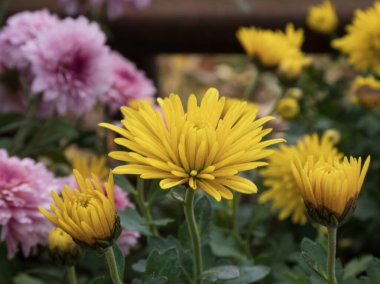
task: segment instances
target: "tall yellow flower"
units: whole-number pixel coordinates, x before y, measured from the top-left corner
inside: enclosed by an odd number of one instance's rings
[[[306,22],[310,29],[316,32],[324,34],[329,34],[335,31],[337,27],[338,23],[338,18],[335,9],[330,0],[325,0],[321,5],[310,6],[308,14],[306,18]]]
[[[370,108],[374,108],[380,106],[380,81],[378,80],[373,76],[364,77],[362,76],[358,76],[355,80],[352,85],[352,89],[358,102],[361,104],[366,106]]]
[[[320,140],[317,134],[307,135],[294,146],[282,145],[275,152],[268,160],[268,166],[260,171],[260,175],[264,178],[264,185],[270,188],[259,195],[259,203],[272,202],[271,208],[275,211],[279,210],[279,219],[282,220],[291,217],[292,222],[298,224],[305,224],[307,220],[305,208],[303,200],[297,189],[297,185],[292,173],[291,166],[291,162],[297,159],[304,163],[310,155],[316,158],[320,156],[325,157],[341,157],[337,150],[325,134]]]
[[[379,30],[380,22],[380,2],[376,2],[373,7],[371,7],[365,10],[356,10],[352,24],[348,25],[347,30],[348,34],[343,37],[332,42],[333,47],[348,55],[349,61],[358,71],[372,71],[380,75],[380,28]]]
[[[233,195],[230,190],[251,194],[257,191],[256,185],[247,179],[237,176],[238,172],[249,170],[266,165],[261,159],[270,155],[274,151],[266,149],[267,146],[284,141],[283,139],[274,139],[262,141],[263,137],[270,133],[272,129],[263,129],[262,125],[274,117],[265,117],[256,120],[256,114],[247,112],[247,102],[234,102],[223,116],[222,114],[225,104],[225,97],[220,98],[217,89],[210,88],[205,94],[199,106],[195,95],[190,96],[187,103],[187,110],[185,111],[178,95],[171,94],[168,98],[158,100],[163,112],[163,116],[149,106],[141,106],[137,111],[126,106],[121,109],[124,116],[122,123],[124,127],[120,127],[106,123],[99,124],[118,133],[124,138],[116,138],[114,142],[124,147],[126,151],[116,151],[108,154],[113,158],[127,163],[117,167],[112,171],[116,174],[136,174],[145,179],[161,179],[160,188],[166,189],[181,185],[185,185],[193,189],[201,189],[219,201],[223,198],[232,199]]]
[[[260,29],[255,27],[241,27],[237,32],[237,37],[243,47],[248,55],[254,58],[258,58],[263,65],[269,67],[279,67],[282,72],[291,70],[294,74],[295,66],[299,67],[299,70],[310,64],[310,59],[302,53],[301,48],[304,39],[303,30],[301,29],[296,30],[292,24],[288,24],[284,32],[278,30],[276,31]]]
[[[328,227],[332,226],[336,227],[340,223],[344,222],[345,220],[353,211],[367,171],[370,163],[370,157],[368,156],[363,166],[360,158],[358,159],[345,157],[343,161],[338,158],[328,157],[330,158],[320,157],[319,159],[309,156],[305,164],[297,159],[291,165],[294,178],[295,178],[298,189],[304,200],[310,216],[319,223]]]
[[[109,247],[120,234],[120,227],[114,203],[114,185],[112,173],[109,174],[108,182],[104,183],[106,192],[105,193],[97,176],[93,175],[91,179],[86,179],[77,170],[73,170],[79,188],[71,190],[67,185],[62,192],[62,198],[54,191],[52,191],[52,197],[55,203],[50,205],[52,214],[40,206],[39,209],[41,213],[55,225],[67,233],[78,243],[84,246],[100,250]]]

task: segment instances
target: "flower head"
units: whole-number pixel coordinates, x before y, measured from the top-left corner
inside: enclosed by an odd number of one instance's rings
[[[122,135],[124,138],[116,138],[114,142],[129,150],[111,152],[109,156],[127,163],[116,168],[112,171],[117,174],[136,174],[145,179],[161,179],[160,188],[167,189],[183,184],[193,189],[201,189],[219,201],[221,198],[232,199],[231,189],[243,193],[251,194],[257,191],[256,185],[250,181],[237,175],[238,172],[254,169],[267,164],[260,160],[274,152],[265,148],[270,145],[285,141],[281,139],[273,139],[266,141],[262,141],[263,137],[270,133],[272,129],[263,129],[262,125],[273,118],[267,117],[256,119],[256,114],[246,112],[247,106],[246,102],[234,103],[222,117],[225,101],[224,97],[219,98],[218,90],[210,88],[205,94],[199,106],[195,95],[190,96],[187,103],[187,111],[184,110],[178,95],[171,94],[168,98],[158,100],[163,112],[163,116],[148,105],[143,105],[137,110],[127,107],[121,109],[124,116],[122,123],[124,128],[105,123],[99,124]]]
[[[108,47],[105,44],[105,36],[96,23],[90,22],[84,16],[77,19],[67,18],[56,25],[54,29],[50,29],[42,32],[36,40],[25,46],[24,51],[31,62],[33,76],[32,91],[34,94],[43,93],[43,101],[54,103],[55,107],[59,114],[63,115],[70,111],[78,116],[92,109],[98,99],[108,91],[112,82],[112,65]]]
[[[365,10],[357,10],[352,23],[347,28],[348,34],[341,38],[337,39],[332,42],[333,47],[348,55],[349,61],[358,71],[372,71],[380,75],[380,29],[378,28],[380,25],[380,2],[376,2],[373,7],[371,7]]]
[[[326,226],[336,226],[346,220],[356,207],[356,201],[364,181],[365,176],[369,166],[370,161],[370,157],[367,158],[363,166],[360,158],[358,159],[345,157],[343,161],[338,158],[328,157],[330,158],[321,157],[315,160],[312,156],[308,156],[306,163],[296,160],[291,165],[293,174],[299,191],[303,198],[309,214],[316,222]]]
[[[72,265],[81,257],[82,253],[81,249],[73,240],[71,236],[59,228],[54,228],[49,232],[48,241],[48,247],[51,257],[56,261],[61,264],[68,265]]]
[[[55,204],[50,204],[52,214],[40,206],[39,209],[43,215],[55,225],[60,228],[72,237],[78,244],[88,247],[101,251],[101,250],[110,246],[120,234],[120,226],[115,207],[114,200],[114,184],[111,172],[105,185],[106,193],[102,187],[102,185],[97,177],[93,174],[91,179],[86,179],[75,169],[74,174],[79,188],[71,189],[66,185],[62,193],[62,198],[54,191],[51,192]]]
[[[264,185],[270,188],[259,195],[259,202],[264,203],[272,201],[272,210],[279,210],[279,219],[282,220],[291,217],[292,223],[305,224],[307,220],[304,203],[302,197],[298,191],[296,181],[293,176],[291,168],[292,161],[299,160],[303,163],[306,161],[308,156],[319,157],[335,157],[340,158],[341,156],[325,134],[320,140],[317,134],[307,135],[295,145],[290,146],[282,144],[268,160],[268,166],[260,171],[260,175],[264,178]]]
[[[24,51],[22,49],[25,45],[33,41],[44,31],[55,27],[58,23],[58,18],[54,15],[50,14],[46,9],[32,12],[28,11],[15,14],[8,19],[6,25],[0,32],[0,61],[8,68],[25,69],[29,64]]]
[[[38,210],[38,204],[44,208],[48,208],[50,201],[50,190],[58,190],[58,184],[53,175],[42,163],[38,163],[28,158],[21,159],[17,157],[9,157],[5,150],[0,149],[0,224],[2,228],[1,233],[1,241],[6,241],[8,252],[8,257],[13,258],[20,246],[25,257],[28,257],[36,248],[37,244],[46,244],[47,237],[51,226],[47,220],[42,216]]]
[[[310,29],[318,33],[325,34],[330,34],[335,31],[338,24],[338,18],[335,9],[330,0],[324,0],[323,4],[312,6],[310,8],[306,20],[306,22]]]
[[[149,99],[153,101],[153,97],[156,91],[152,81],[148,79],[142,71],[138,70],[134,64],[119,54],[114,51],[111,55],[113,68],[113,83],[110,89],[104,97],[103,101],[109,105],[111,112],[115,113],[122,106],[127,106],[133,100],[145,100]]]
[[[290,97],[285,97],[279,101],[276,107],[276,110],[279,115],[285,119],[289,120],[294,118],[297,117],[300,111],[300,107],[298,102],[297,99]]]
[[[380,81],[375,78],[374,76],[370,76],[366,77],[358,76],[352,85],[352,89],[358,102],[363,105],[369,108],[375,108],[380,106]]]

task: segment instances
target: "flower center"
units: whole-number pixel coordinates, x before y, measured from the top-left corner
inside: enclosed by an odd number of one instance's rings
[[[88,208],[90,206],[91,202],[91,201],[93,198],[92,196],[85,194],[78,196],[77,203],[78,206],[84,208]]]

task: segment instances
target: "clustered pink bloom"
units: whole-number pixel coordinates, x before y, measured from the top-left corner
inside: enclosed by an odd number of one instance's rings
[[[20,246],[25,257],[35,252],[37,245],[46,243],[51,224],[39,211],[37,206],[40,205],[47,209],[51,200],[50,191],[59,189],[57,183],[52,173],[41,163],[28,158],[21,159],[17,157],[10,157],[5,150],[0,149],[0,224],[2,227],[0,239],[6,242],[8,250],[8,258],[13,258]]]
[[[152,81],[146,77],[143,71],[138,70],[134,64],[116,52],[112,52],[113,78],[113,83],[111,87],[104,98],[104,100],[108,105],[112,113],[115,113],[122,106],[129,105],[130,100],[143,99],[151,99],[153,103],[153,98],[156,91]]]
[[[48,102],[55,102],[56,107],[59,114],[64,114],[69,111],[78,116],[92,109],[99,98],[109,89],[112,82],[111,63],[108,47],[104,44],[106,39],[104,34],[96,23],[90,23],[87,18],[80,17],[76,19],[67,18],[63,20],[52,29],[44,31],[36,40],[27,45],[24,49],[31,63],[33,75],[32,91],[36,94],[43,92],[43,101]]]
[[[38,11],[32,12],[27,11],[16,14],[8,19],[6,25],[2,30],[0,34],[0,60],[5,67],[9,68],[24,69],[28,66],[28,62],[22,49],[27,43],[34,40],[42,31],[54,27],[58,22],[58,18],[54,15],[50,14],[47,10],[42,10]]]

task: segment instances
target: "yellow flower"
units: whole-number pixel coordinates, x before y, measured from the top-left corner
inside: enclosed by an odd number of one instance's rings
[[[99,157],[92,155],[86,156],[88,155],[81,155],[80,153],[76,153],[78,154],[72,158],[72,160],[73,168],[77,170],[83,177],[87,178],[92,176],[92,173],[102,181],[106,181],[107,179],[108,173],[108,169],[106,165],[106,156],[99,156]]]
[[[335,31],[338,24],[338,18],[334,7],[329,0],[324,0],[323,4],[312,6],[310,8],[306,20],[306,22],[310,29],[316,32],[323,34],[330,34]]]
[[[349,62],[356,67],[357,70],[362,71],[372,71],[380,75],[380,28],[379,30],[380,22],[380,2],[376,2],[373,7],[371,7],[365,10],[356,10],[353,23],[347,27],[348,34],[343,37],[332,42],[333,47],[348,55]]]
[[[289,88],[286,92],[285,96],[288,97],[294,98],[294,99],[298,100],[302,99],[303,95],[303,93],[302,89],[298,88],[294,87],[296,88]]]
[[[333,145],[335,145],[339,143],[341,139],[341,134],[338,130],[334,129],[329,129],[324,132],[324,136],[326,136],[328,140],[330,140]]]
[[[302,198],[297,189],[296,181],[294,179],[291,168],[291,162],[296,159],[305,162],[308,156],[312,155],[315,158],[320,156],[325,157],[341,157],[337,150],[325,135],[320,141],[317,134],[304,136],[306,137],[299,141],[296,146],[280,145],[279,149],[268,159],[268,166],[260,171],[260,175],[264,178],[264,185],[270,188],[259,195],[259,202],[264,203],[272,201],[272,210],[279,210],[279,219],[282,220],[291,216],[292,223],[305,224],[307,220],[304,203]]]
[[[79,246],[75,243],[70,235],[66,233],[60,228],[54,228],[49,232],[48,239],[48,248],[51,256],[55,260],[62,264],[69,265],[73,263],[80,258],[82,252]]]
[[[336,226],[340,223],[343,223],[352,213],[355,208],[357,199],[370,163],[370,157],[368,156],[363,166],[361,159],[350,158],[344,157],[343,161],[338,158],[329,157],[327,158],[322,156],[316,159],[310,155],[305,163],[295,159],[291,166],[294,178],[295,178],[298,189],[304,200],[310,217],[319,223],[326,226]]]
[[[86,179],[76,170],[73,171],[79,188],[72,190],[66,185],[62,193],[62,198],[54,191],[52,191],[52,197],[55,203],[50,205],[52,213],[39,206],[40,212],[56,226],[60,228],[72,237],[78,243],[86,247],[97,249],[109,247],[120,234],[120,227],[114,204],[114,185],[112,173],[109,174],[108,182],[104,183],[105,191],[103,190],[102,185],[97,177],[93,174],[91,179]]]
[[[277,113],[285,119],[292,119],[298,116],[298,115],[300,111],[300,107],[298,102],[295,98],[289,97],[285,97],[279,101],[276,107],[276,109]]]
[[[298,78],[306,66],[310,65],[311,61],[312,60],[308,57],[304,56],[303,54],[299,52],[295,52],[294,55],[289,54],[289,56],[282,61],[279,66],[279,72],[285,79],[292,80]]]
[[[370,108],[374,108],[380,106],[380,81],[375,78],[374,76],[370,76],[366,77],[358,76],[355,80],[352,86],[352,89],[355,94],[355,95],[357,102]]]
[[[239,103],[246,102],[247,104],[245,108],[244,114],[257,114],[259,109],[259,108],[258,104],[253,103],[243,100],[235,98],[232,98],[226,97],[224,106],[222,114],[223,117],[231,107],[237,103]]]
[[[187,103],[187,110],[185,111],[178,95],[171,94],[168,98],[158,100],[163,112],[163,117],[151,107],[141,107],[137,110],[122,106],[121,110],[124,116],[123,128],[110,124],[105,123],[99,124],[118,133],[124,138],[116,138],[114,142],[124,147],[126,151],[116,151],[109,154],[113,158],[127,163],[117,167],[112,171],[116,174],[136,174],[145,179],[161,179],[160,184],[161,189],[167,189],[180,185],[188,186],[193,189],[201,189],[219,201],[223,198],[232,199],[233,195],[230,190],[248,194],[255,193],[258,189],[252,181],[236,175],[240,172],[266,165],[261,159],[270,155],[274,151],[266,149],[267,146],[284,141],[283,139],[274,139],[262,141],[263,137],[270,133],[272,129],[263,129],[263,125],[274,117],[264,117],[256,120],[256,114],[247,111],[247,102],[234,102],[223,116],[222,114],[225,106],[225,97],[220,98],[217,89],[210,88],[204,96],[199,106],[195,95],[190,96]]]
[[[288,24],[286,28],[285,32],[260,29],[255,27],[241,27],[237,33],[237,37],[243,47],[248,55],[253,57],[257,57],[264,66],[269,67],[278,67],[282,65],[283,72],[286,70],[290,70],[295,74],[295,66],[302,67],[310,64],[310,60],[302,53],[301,48],[304,38],[302,29],[295,30],[293,24]]]

